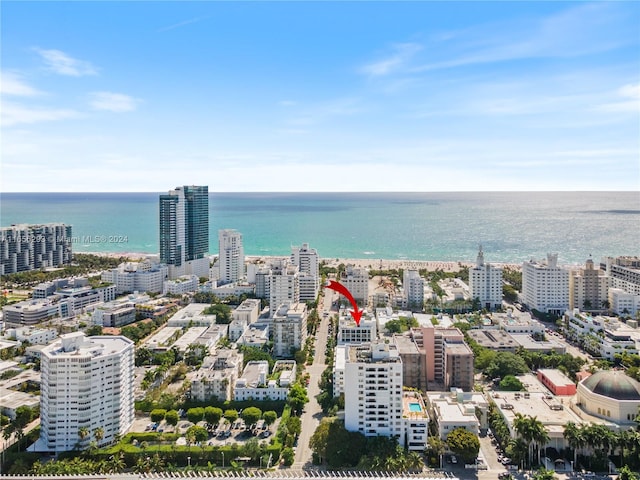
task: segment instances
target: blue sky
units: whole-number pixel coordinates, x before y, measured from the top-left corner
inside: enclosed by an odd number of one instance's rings
[[[211,191],[458,191],[515,190],[640,190],[640,2],[405,2],[5,2],[1,4],[2,191],[163,191],[181,184],[208,184]]]

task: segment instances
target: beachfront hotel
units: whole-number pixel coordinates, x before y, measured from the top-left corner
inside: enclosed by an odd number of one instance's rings
[[[182,186],[170,191],[166,194],[160,195],[159,202],[160,260],[169,266],[169,279],[175,279],[183,275],[195,275],[199,277],[209,277],[209,260],[205,255],[209,249],[209,211],[208,186]]]
[[[107,336],[87,337],[81,331],[63,335],[41,351],[41,426],[40,437],[35,447],[36,451],[58,452],[87,448],[92,440],[96,440],[99,446],[108,445],[128,430],[134,419],[134,342],[122,336]],[[102,439],[95,438],[93,431],[102,429]],[[80,433],[85,427],[89,434],[85,438]]]
[[[485,262],[482,246],[480,246],[476,261],[476,265],[469,270],[469,283],[470,295],[473,300],[478,299],[481,307],[490,310],[499,309],[502,305],[503,286],[502,279],[502,269]]]
[[[531,309],[546,313],[561,315],[566,311],[569,305],[569,271],[557,265],[558,254],[548,254],[546,262],[538,262],[533,260],[523,263],[522,272],[522,290],[521,299],[523,303]]]
[[[21,224],[0,228],[0,275],[52,267],[58,267],[71,263],[72,255],[72,226],[60,223],[50,223],[46,224]]]

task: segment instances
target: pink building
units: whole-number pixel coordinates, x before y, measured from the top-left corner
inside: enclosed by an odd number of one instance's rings
[[[566,395],[568,396],[576,394],[576,384],[559,370],[555,369],[539,369],[537,372],[537,379],[555,395]]]

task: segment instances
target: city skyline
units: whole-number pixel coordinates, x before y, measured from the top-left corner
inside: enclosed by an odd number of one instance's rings
[[[4,2],[2,6],[2,191],[161,191],[170,185],[208,184],[212,191],[401,191],[638,190],[640,183],[640,40],[637,35],[640,4],[632,2],[452,2],[259,3],[195,2]]]

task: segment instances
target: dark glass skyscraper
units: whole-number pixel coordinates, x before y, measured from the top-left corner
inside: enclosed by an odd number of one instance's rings
[[[185,255],[187,261],[203,258],[209,249],[209,226],[208,221],[209,217],[208,186],[183,186],[184,190],[186,203],[186,250]]]
[[[209,215],[208,192],[208,186],[182,186],[170,191],[166,194],[160,195],[159,209],[160,251],[161,262],[178,267],[189,261],[204,258],[209,248],[209,228],[208,221]]]

